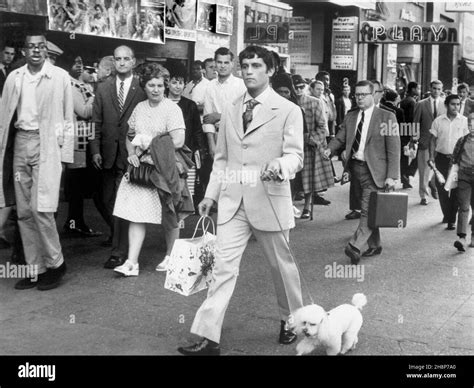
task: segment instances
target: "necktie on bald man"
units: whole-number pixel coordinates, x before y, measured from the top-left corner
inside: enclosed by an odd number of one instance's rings
[[[247,102],[247,107],[246,111],[243,114],[243,122],[244,134],[253,119],[253,110],[257,104],[259,104],[258,100],[253,99]]]
[[[120,112],[122,112],[124,104],[124,81],[121,81],[120,86],[118,98],[118,100]]]

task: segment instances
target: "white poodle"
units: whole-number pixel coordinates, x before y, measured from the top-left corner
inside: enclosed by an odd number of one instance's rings
[[[327,355],[345,354],[346,352],[355,348],[358,341],[358,334],[363,322],[362,315],[360,311],[367,303],[367,299],[364,294],[358,293],[352,297],[352,305],[348,304],[341,305],[333,309],[327,313],[323,308],[315,304],[302,307],[295,312],[289,322],[292,328],[298,334],[304,334],[305,338],[296,346],[297,355],[302,355],[310,353],[320,344],[326,348]]]

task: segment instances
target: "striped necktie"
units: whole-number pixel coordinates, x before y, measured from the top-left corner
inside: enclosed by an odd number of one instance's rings
[[[364,111],[362,111],[361,118],[357,127],[355,138],[352,148],[352,155],[353,155],[358,152],[360,146],[362,131],[363,126],[364,122]]]
[[[120,112],[122,112],[124,104],[124,81],[121,81],[120,86],[118,97],[118,100]]]
[[[253,99],[247,102],[247,108],[245,112],[243,114],[243,123],[244,133],[245,133],[249,125],[253,119],[253,110],[257,104],[259,104],[258,100]]]

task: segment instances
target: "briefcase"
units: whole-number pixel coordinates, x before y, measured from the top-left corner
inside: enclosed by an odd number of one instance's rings
[[[373,192],[370,194],[368,216],[368,224],[370,228],[383,227],[402,228],[406,227],[407,220],[408,196],[406,193],[390,192]]]

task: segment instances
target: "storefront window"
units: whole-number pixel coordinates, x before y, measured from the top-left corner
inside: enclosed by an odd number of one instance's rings
[[[263,12],[258,12],[258,22],[261,23],[268,23],[268,14]]]

